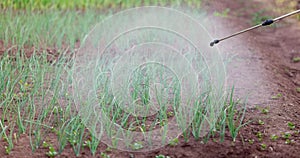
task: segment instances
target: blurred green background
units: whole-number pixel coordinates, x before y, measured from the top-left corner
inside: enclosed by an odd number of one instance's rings
[[[135,7],[142,6],[154,5],[167,6],[179,6],[186,5],[192,7],[200,7],[201,5],[201,0],[2,0],[0,3],[1,8],[4,9],[24,9],[29,10],[52,9],[89,9],[93,8],[98,9],[104,9],[109,8],[114,9]]]

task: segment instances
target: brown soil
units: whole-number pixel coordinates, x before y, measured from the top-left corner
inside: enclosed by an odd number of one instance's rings
[[[184,142],[183,138],[180,138],[180,143],[176,146],[167,146],[158,150],[145,153],[134,153],[123,151],[106,151],[106,153],[112,157],[154,157],[160,154],[172,157],[269,157],[299,157],[300,153],[300,93],[296,91],[296,87],[300,87],[300,63],[293,62],[293,57],[300,57],[300,26],[298,21],[292,17],[287,20],[282,21],[275,27],[262,28],[218,44],[222,53],[230,57],[234,57],[232,61],[228,66],[228,77],[229,86],[235,85],[237,97],[244,98],[249,95],[248,101],[247,120],[253,120],[253,122],[244,127],[240,132],[240,137],[233,143],[231,137],[227,134],[224,142],[216,142],[212,140],[205,144],[201,141],[197,141],[191,138],[188,143]],[[237,1],[220,0],[206,2],[205,7],[211,15],[215,11],[221,12],[227,8],[231,8],[228,17],[212,17],[216,22],[212,22],[214,27],[210,28],[210,32],[214,32],[213,37],[220,37],[242,29],[251,26],[252,14],[264,8],[268,11],[269,15],[277,16],[280,14],[273,11],[274,4],[270,2],[263,2],[258,0],[252,1]],[[9,156],[4,154],[4,149],[5,143],[1,142],[0,147],[0,157],[46,157],[47,148],[41,148],[32,154],[28,136],[24,135],[15,144],[14,148]],[[270,136],[274,134],[281,136],[283,132],[292,132],[291,140],[295,141],[291,144],[286,144],[286,140],[281,137],[275,141],[271,141]],[[67,146],[63,153],[58,157],[75,157],[71,147]],[[106,145],[100,144],[96,157],[100,157],[100,153],[105,151]],[[79,157],[91,157],[89,150],[85,148]],[[292,121],[296,127],[294,130],[289,130],[287,123]],[[258,106],[262,108],[266,107],[270,110],[268,114],[263,114]],[[263,138],[260,142],[257,137],[258,132],[262,132]],[[283,96],[275,99],[271,97],[281,93]],[[257,120],[262,120],[265,124],[260,126]],[[55,136],[50,136],[51,139],[55,145]],[[266,144],[266,149],[262,149],[261,144]],[[253,139],[253,144],[248,142]]]

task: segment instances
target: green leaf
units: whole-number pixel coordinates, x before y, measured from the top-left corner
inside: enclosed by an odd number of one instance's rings
[[[131,147],[133,148],[131,149],[138,150],[143,148],[142,142],[135,142]]]
[[[290,122],[288,122],[288,126],[291,130],[295,129],[295,127],[294,123]]]

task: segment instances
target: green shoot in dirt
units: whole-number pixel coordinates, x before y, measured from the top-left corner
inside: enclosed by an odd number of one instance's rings
[[[136,142],[132,144],[131,147],[133,150],[138,150],[144,148],[143,144],[141,143],[143,142]]]
[[[279,137],[277,135],[273,134],[272,134],[270,138],[272,141],[276,141]]]
[[[286,132],[282,134],[282,138],[286,139],[290,139],[291,135],[292,137],[291,133],[287,132]]]
[[[156,156],[154,157],[156,158],[169,158],[171,157],[167,156],[161,154]]]
[[[265,144],[261,144],[261,150],[266,150],[267,149],[267,145]]]
[[[263,108],[261,112],[264,114],[268,114],[269,113],[269,109],[267,108]]]
[[[110,156],[103,152],[100,153],[101,157],[102,158],[110,158]]]
[[[178,145],[179,141],[178,138],[175,138],[169,142],[170,147],[171,146],[175,146]]]
[[[291,60],[295,63],[296,63],[300,62],[300,57],[295,57]]]
[[[263,133],[259,131],[259,133],[258,131],[256,135],[259,141],[262,141],[263,137]]]
[[[300,87],[297,87],[296,90],[297,93],[300,93]]]
[[[271,99],[278,99],[282,97],[283,95],[280,93],[278,93],[278,94],[271,97]]]
[[[260,125],[264,125],[265,124],[262,120],[258,120],[258,124]]]
[[[255,140],[254,139],[250,139],[248,140],[249,144],[253,145],[251,144],[253,144]]]
[[[52,145],[49,146],[49,151],[45,154],[48,156],[52,158],[56,156],[58,154]]]
[[[291,122],[287,122],[289,123],[287,124],[290,130],[296,129],[295,128],[295,124]]]

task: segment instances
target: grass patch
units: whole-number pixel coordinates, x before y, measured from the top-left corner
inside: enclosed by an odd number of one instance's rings
[[[0,29],[4,31],[0,31],[0,38],[4,43],[5,47],[11,47],[11,50],[26,48],[30,49],[32,47],[36,48],[36,50],[45,50],[48,48],[62,49],[65,48],[75,49],[76,43],[83,39],[83,38],[92,28],[96,24],[95,22],[103,20],[107,15],[98,13],[97,11],[88,11],[84,12],[76,11],[70,11],[66,12],[64,11],[42,12],[34,12],[14,11],[8,10],[6,11],[1,11],[0,18]],[[23,52],[24,50],[18,50]]]

